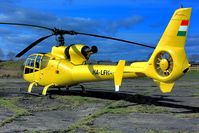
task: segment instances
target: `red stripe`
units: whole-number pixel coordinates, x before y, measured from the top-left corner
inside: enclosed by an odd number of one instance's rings
[[[182,20],[181,25],[184,26],[188,26],[189,22],[189,20]]]

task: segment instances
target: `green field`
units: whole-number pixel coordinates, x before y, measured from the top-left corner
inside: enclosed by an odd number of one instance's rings
[[[24,60],[20,60],[18,61],[12,61],[0,62],[0,78],[15,78],[22,77],[23,68],[23,64]]]

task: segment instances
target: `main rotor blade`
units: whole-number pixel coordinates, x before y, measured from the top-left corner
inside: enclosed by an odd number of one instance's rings
[[[71,30],[63,30],[55,28],[54,29],[43,26],[28,24],[14,23],[0,22],[0,24],[14,25],[23,26],[33,27],[45,29],[49,30],[53,32],[53,35],[62,35],[66,34],[71,35],[79,35],[77,34],[82,35],[92,36],[94,37],[103,38],[113,40],[124,42],[136,45],[145,47],[155,49],[155,47],[153,46],[143,44],[135,42],[130,41],[117,38],[106,36],[99,35],[95,34],[86,33],[78,32]],[[39,41],[40,43],[41,41],[47,38],[44,37],[44,39],[42,38],[41,38],[35,42]],[[29,48],[28,50],[30,49],[28,46],[27,48]],[[32,43],[35,45],[37,44]],[[25,53],[24,51],[23,55]],[[18,56],[20,54],[19,52]]]
[[[90,36],[102,38],[113,40],[124,42],[137,45],[150,48],[155,49],[155,47],[153,46],[151,46],[139,43],[130,41],[117,38],[112,37],[104,36],[93,34],[86,33],[76,32],[74,31],[75,34],[85,35]]]
[[[34,25],[30,24],[26,24],[16,23],[10,23],[4,22],[0,22],[0,24],[12,25],[21,26],[33,27],[45,29],[52,31],[53,31],[53,29],[43,26]]]
[[[52,36],[54,36],[52,35],[54,34],[50,35],[40,38],[31,44],[19,53],[15,56],[17,57],[21,57],[23,55],[33,47],[42,41]]]

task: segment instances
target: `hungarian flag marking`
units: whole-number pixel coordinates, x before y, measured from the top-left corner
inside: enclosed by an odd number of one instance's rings
[[[189,20],[182,20],[181,24],[178,31],[177,36],[186,36],[187,31],[189,22]]]

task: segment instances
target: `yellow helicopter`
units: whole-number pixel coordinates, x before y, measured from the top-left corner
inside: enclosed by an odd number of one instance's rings
[[[116,38],[98,35],[94,34],[84,33],[71,30],[63,30],[54,28],[54,29],[42,26],[27,24],[12,23],[0,22],[2,24],[25,26],[34,27],[48,30],[52,32],[52,34],[38,39],[18,54],[17,53],[16,58],[21,56],[33,47],[42,41],[52,36],[57,35],[59,36],[59,46],[52,46],[52,50],[50,53],[44,54],[39,53],[30,55],[26,60],[24,64],[24,70],[23,75],[25,80],[29,82],[28,92],[31,93],[33,86],[44,86],[42,93],[42,95],[46,95],[48,89],[52,87],[68,87],[79,84],[83,82],[87,82],[107,80],[114,79],[115,91],[119,91],[123,78],[134,78],[142,76],[146,76],[153,79],[155,83],[157,83],[163,93],[171,92],[172,89],[176,80],[183,76],[189,69],[190,65],[186,56],[185,50],[184,48],[186,40],[188,27],[189,25],[192,8],[180,8],[175,11],[170,21],[159,42],[156,47],[154,47],[138,43]],[[83,44],[75,44],[68,46],[64,46],[64,39],[63,34],[74,35],[84,35],[103,38],[115,40],[142,46],[151,48],[155,49],[150,58],[147,62],[135,62],[128,66],[125,65],[125,60],[120,60],[116,66],[112,65],[89,65],[85,64],[91,55],[97,53],[97,47],[93,46],[90,48]]]

